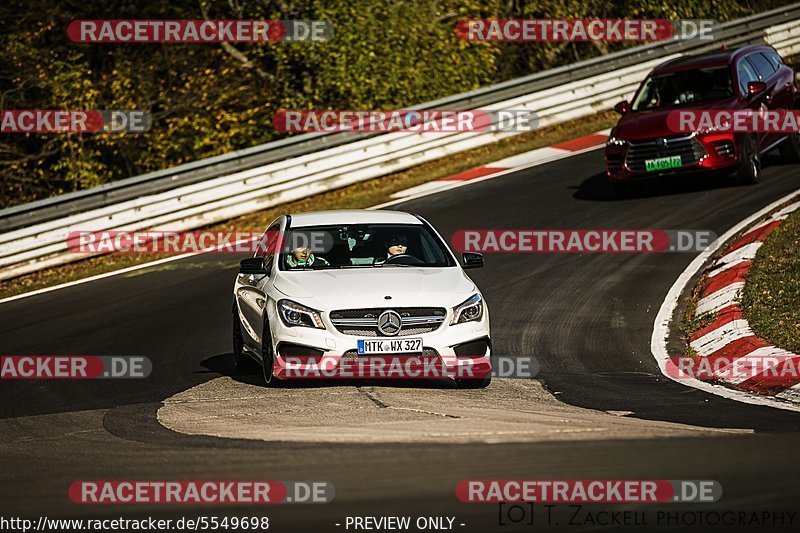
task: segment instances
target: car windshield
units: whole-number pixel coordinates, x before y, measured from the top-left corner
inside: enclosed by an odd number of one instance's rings
[[[292,229],[284,236],[278,266],[282,270],[314,270],[373,267],[446,267],[455,266],[454,260],[439,237],[422,224],[354,224],[346,225],[308,227]]]
[[[715,67],[709,68],[678,71],[666,74],[648,77],[632,105],[632,111],[650,110],[701,102],[708,102],[728,98],[734,95],[730,72],[728,67]]]

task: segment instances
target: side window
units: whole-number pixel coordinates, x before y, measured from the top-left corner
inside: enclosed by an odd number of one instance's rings
[[[748,83],[752,81],[759,81],[759,77],[755,70],[749,62],[744,60],[739,63],[737,69],[738,81],[740,86],[741,94],[746,96],[748,94],[747,89]]]
[[[773,52],[765,52],[763,54],[774,67],[777,71],[783,63],[780,57],[777,53]]]
[[[766,81],[775,71],[775,67],[760,53],[753,53],[746,58],[754,67],[761,81]]]
[[[254,256],[263,258],[268,271],[271,269],[276,253],[278,253],[277,246],[280,229],[280,224],[275,224],[267,229],[259,242]]]
[[[426,230],[420,233],[421,239],[421,246],[424,256],[424,260],[428,263],[443,264],[447,264],[447,259],[444,254],[443,250],[432,241],[433,237]]]

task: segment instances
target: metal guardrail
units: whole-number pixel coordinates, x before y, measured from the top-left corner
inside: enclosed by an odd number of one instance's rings
[[[0,210],[0,280],[87,256],[67,251],[66,235],[75,230],[150,229],[186,230],[401,170],[433,159],[489,143],[516,134],[508,132],[440,134],[402,133],[376,134],[306,134],[161,171],[125,179],[101,187]],[[685,53],[696,53],[718,48],[722,41],[731,47],[753,42],[769,42],[785,56],[800,52],[800,4],[795,4],[722,25],[720,38],[713,41],[675,41],[645,45],[424,104],[413,109],[525,109],[536,113],[542,127],[594,114],[632,93],[646,73],[659,63]]]

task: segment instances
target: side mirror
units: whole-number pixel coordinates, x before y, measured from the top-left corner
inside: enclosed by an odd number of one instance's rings
[[[239,274],[265,275],[269,273],[266,268],[262,257],[253,257],[241,260],[239,270]]]
[[[748,95],[753,96],[761,93],[765,91],[767,86],[765,82],[759,81],[752,81],[747,84]]]
[[[624,114],[628,112],[630,108],[630,104],[627,100],[623,100],[619,102],[614,106],[614,111],[615,111],[620,114]]]
[[[464,252],[462,255],[463,269],[482,268],[484,265],[483,255],[479,253],[468,252]]]

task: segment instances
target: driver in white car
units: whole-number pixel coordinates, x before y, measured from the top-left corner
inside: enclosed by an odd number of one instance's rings
[[[387,257],[384,259],[379,259],[375,261],[375,264],[383,264],[391,258],[395,256],[408,256],[408,240],[406,236],[402,234],[392,234],[385,242],[387,253]]]
[[[408,241],[406,236],[401,234],[393,234],[387,242],[387,258],[397,255],[407,255]]]

